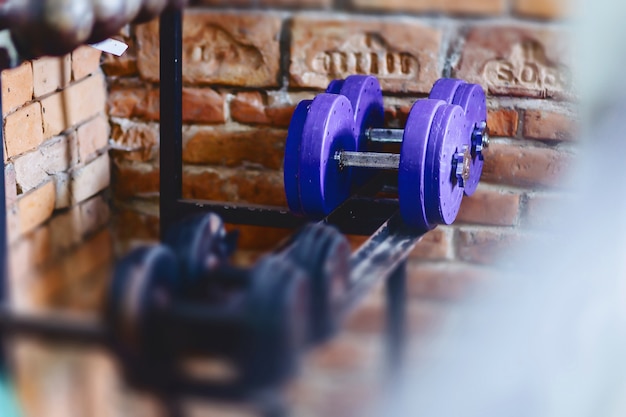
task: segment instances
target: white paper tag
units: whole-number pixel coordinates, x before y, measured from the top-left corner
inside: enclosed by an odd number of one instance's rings
[[[95,48],[104,52],[112,54],[117,56],[121,56],[128,49],[128,45],[121,41],[114,39],[110,38],[103,41],[89,45]]]

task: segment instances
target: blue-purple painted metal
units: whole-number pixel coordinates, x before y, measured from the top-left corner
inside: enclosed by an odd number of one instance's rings
[[[376,128],[383,127],[384,123],[384,107],[382,91],[378,79],[370,75],[352,75],[343,80],[335,80],[330,83],[327,92],[331,92],[335,94],[340,94],[348,98],[352,106],[355,123],[357,144],[355,148],[359,151],[377,151],[380,149],[369,149],[366,136],[366,133],[369,128]],[[355,168],[352,173],[354,185],[358,186],[362,185],[370,179],[376,173],[371,170]]]
[[[440,78],[434,83],[429,95],[430,99],[442,100],[449,104],[457,104],[453,103],[454,97],[456,92],[461,86],[467,84],[463,80],[451,78]]]
[[[447,104],[440,100],[425,99],[416,101],[409,114],[405,128],[401,150],[398,177],[398,188],[400,207],[403,220],[408,225],[419,230],[426,231],[435,227],[436,223],[432,223],[427,219],[425,201],[428,199],[433,200],[437,196],[426,194],[425,189],[426,183],[432,181],[432,176],[430,172],[425,171],[427,151],[432,124],[438,109]]]
[[[463,108],[466,118],[468,122],[463,135],[472,138],[474,130],[480,124],[486,122],[487,118],[487,113],[485,93],[480,85],[474,84],[465,84],[456,91],[454,98],[453,103]],[[475,146],[472,146],[472,159],[470,167],[470,176],[465,185],[464,191],[466,195],[471,196],[475,191],[479,182],[483,167],[483,156],[477,152]]]
[[[425,168],[425,172],[431,176],[426,180],[425,190],[426,214],[430,224],[451,224],[455,219],[459,209],[463,195],[463,189],[454,177],[455,167],[452,162],[456,152],[463,152],[464,148],[471,145],[470,137],[466,136],[467,122],[463,109],[456,105],[445,105],[438,108],[432,124],[428,145]]]
[[[300,198],[299,173],[300,149],[304,126],[312,100],[303,100],[297,105],[290,122],[285,148],[284,163],[284,185],[287,202],[291,212],[298,214],[303,214],[302,210]]]
[[[333,159],[336,152],[343,150],[348,151],[354,151],[356,147],[355,129],[352,106],[346,96],[324,93],[317,96],[310,105],[308,114],[305,122],[301,141],[299,169],[300,197],[303,212],[308,216],[314,218],[320,218],[328,214],[349,197],[352,183],[351,172],[350,168],[343,168]]]

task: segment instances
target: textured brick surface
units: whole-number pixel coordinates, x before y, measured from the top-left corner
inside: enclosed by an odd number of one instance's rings
[[[3,70],[1,74],[2,80],[2,113],[6,114],[28,102],[33,98],[33,76],[32,65],[29,60],[19,66],[10,70]]]
[[[410,255],[412,258],[429,259],[445,259],[451,256],[451,252],[452,230],[445,227],[437,227],[424,235]]]
[[[78,127],[76,134],[77,135],[78,149],[80,160],[82,162],[86,162],[92,158],[99,151],[106,148],[108,144],[109,134],[109,127],[108,120],[103,116],[98,116]]]
[[[378,77],[384,90],[392,92],[428,92],[434,82],[440,75],[441,70],[438,59],[441,40],[441,31],[416,20],[324,20],[316,18],[296,17],[292,24],[290,79],[294,86],[305,87],[326,88],[331,79],[342,78],[354,73],[371,74]]]
[[[33,149],[43,142],[42,117],[42,108],[39,102],[34,102],[9,115],[5,119],[4,133],[7,153],[7,157],[15,156]]]
[[[332,0],[197,0],[193,3],[200,5],[212,6],[245,7],[260,7],[258,6],[273,7],[300,8],[307,8],[328,7],[332,4]]]
[[[523,135],[528,138],[537,139],[562,141],[574,139],[577,130],[578,122],[570,115],[548,111],[532,110],[525,110],[524,115],[524,122]]]
[[[495,136],[514,137],[517,132],[519,121],[519,115],[517,111],[513,109],[499,109],[495,110],[489,110],[488,115],[488,124],[490,135]]]
[[[72,70],[72,80],[79,80],[94,72],[99,71],[102,52],[90,46],[81,46],[72,52],[71,56],[72,60],[71,66]]]
[[[283,101],[279,101],[274,104],[270,103],[271,99],[259,92],[254,91],[252,92],[242,92],[237,94],[231,102],[230,112],[233,120],[246,124],[259,125],[268,125],[276,127],[288,127],[294,110],[296,105]]]
[[[197,129],[187,132],[185,144],[183,150],[183,160],[187,163],[232,166],[260,166],[273,169],[278,169],[282,166],[284,154],[284,145],[287,132],[280,130],[255,130],[235,131],[209,128],[205,129]]]
[[[110,185],[110,165],[109,156],[106,152],[85,166],[72,172],[71,177],[71,194],[73,202],[80,202],[96,194]]]
[[[25,234],[44,222],[51,216],[55,206],[55,189],[53,181],[49,181],[37,188],[32,190],[18,198],[19,220],[20,229],[21,233]]]
[[[568,0],[515,0],[513,4],[513,9],[515,13],[524,16],[541,18],[546,19],[558,19],[570,16],[574,1]]]
[[[183,35],[183,61],[185,65],[183,71],[184,81],[191,83],[214,83],[241,86],[251,86],[264,87],[277,85],[280,58],[279,47],[279,36],[281,21],[279,17],[260,13],[240,15],[233,13],[223,13],[195,10],[185,13]],[[155,22],[137,27],[138,56],[138,66],[141,77],[155,82],[159,77],[158,24]]]
[[[461,222],[501,226],[512,226],[516,224],[518,216],[520,203],[520,195],[518,194],[482,189],[478,189],[472,196],[463,198],[460,210],[457,216],[457,222]]]
[[[154,158],[156,151],[155,147],[159,142],[159,131],[157,126],[152,124],[137,123],[124,119],[117,119],[111,123],[112,127],[111,132],[111,138],[113,142],[113,146],[121,150],[114,153],[122,159],[141,161],[146,161]]]
[[[520,145],[514,145],[492,144],[485,154],[485,163],[481,180],[489,182],[525,187],[540,187],[544,186],[553,187],[567,183],[565,176],[573,158],[571,154],[548,148],[531,147]]]
[[[46,57],[38,59],[32,62],[33,75],[34,93],[35,97],[40,97],[58,90],[68,85],[71,78],[71,59],[69,55],[61,57]]]
[[[512,248],[521,241],[520,236],[509,231],[481,229],[462,229],[458,231],[457,250],[457,254],[460,260],[475,263],[493,265],[494,262],[503,260],[501,255]]]
[[[372,9],[375,10],[393,12],[405,11],[416,12],[435,12],[488,15],[499,14],[505,10],[506,2],[503,0],[391,0],[351,0],[351,4],[356,8],[368,10]]]
[[[547,97],[562,98],[573,98],[573,89],[571,73],[568,62],[569,47],[567,33],[551,29],[526,26],[478,25],[470,29],[459,60],[453,69],[454,76],[476,83],[481,83],[492,95],[508,95],[543,98]]]
[[[463,299],[481,283],[490,278],[494,273],[488,270],[471,265],[458,263],[435,263],[413,262],[408,264],[408,270],[407,292],[409,297],[430,300],[435,300],[454,301]]]

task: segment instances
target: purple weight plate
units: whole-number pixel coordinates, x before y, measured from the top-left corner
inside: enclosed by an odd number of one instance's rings
[[[425,175],[424,168],[428,142],[433,121],[438,109],[447,104],[440,100],[425,99],[416,101],[409,114],[405,127],[401,149],[398,177],[398,190],[401,214],[405,223],[410,226],[425,231],[432,229],[436,224],[429,222],[426,216],[425,200],[433,197],[425,195],[425,183],[431,180],[430,175]]]
[[[299,174],[300,198],[303,212],[312,217],[322,217],[328,214],[340,204],[349,197],[351,185],[351,170],[347,168],[341,168],[334,158],[336,152],[341,150],[354,151],[356,142],[352,107],[348,99],[342,95],[337,95],[324,93],[317,96],[312,102],[304,126],[300,150]]]
[[[458,89],[454,97],[453,104],[459,105],[465,111],[465,115],[468,121],[467,130],[464,134],[470,138],[470,143],[474,128],[481,122],[486,122],[487,118],[487,110],[485,94],[481,86],[476,84],[465,84]],[[466,182],[464,190],[465,194],[469,196],[474,193],[478,185],[481,175],[483,167],[483,161],[481,157],[472,151],[472,161],[470,167],[470,177]]]
[[[366,133],[369,128],[376,127],[382,127],[384,124],[384,107],[382,91],[377,78],[369,75],[351,75],[345,79],[341,85],[340,94],[348,98],[353,108],[356,131],[357,144],[355,148],[359,151],[376,151],[380,149],[368,149],[368,145]],[[352,174],[354,184],[359,186],[365,183],[376,173],[372,170],[355,168]]]
[[[336,79],[332,81],[331,81],[328,86],[326,90],[326,93],[333,94],[340,94],[340,92],[345,80],[341,79]]]
[[[298,214],[302,214],[299,185],[299,167],[301,143],[304,126],[312,100],[303,100],[297,106],[292,116],[289,127],[285,146],[284,165],[284,187],[288,205],[291,211]]]
[[[429,95],[429,98],[432,99],[442,100],[449,104],[457,104],[452,102],[456,93],[460,86],[467,84],[463,80],[450,78],[440,78],[434,83]]]
[[[453,157],[456,152],[462,152],[465,146],[470,146],[470,139],[465,135],[467,122],[462,108],[455,105],[445,105],[438,109],[433,121],[429,138],[426,159],[425,170],[426,182],[425,187],[426,197],[425,202],[427,220],[431,224],[452,224],[459,210],[464,191],[453,177]]]

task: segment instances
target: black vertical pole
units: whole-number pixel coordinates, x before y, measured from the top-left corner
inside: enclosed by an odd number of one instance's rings
[[[160,16],[160,230],[162,239],[165,232],[177,217],[177,202],[182,196],[182,10],[168,10]]]
[[[386,303],[387,325],[387,352],[390,375],[394,375],[400,368],[402,364],[403,352],[406,336],[406,261],[402,261],[395,270],[386,282]]]

